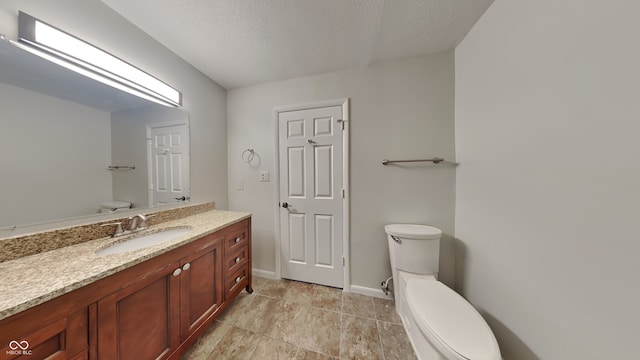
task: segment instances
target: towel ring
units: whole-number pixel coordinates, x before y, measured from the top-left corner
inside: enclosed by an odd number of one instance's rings
[[[255,153],[254,149],[245,149],[242,153],[242,160],[247,163],[248,163],[252,161],[255,155]],[[245,155],[246,154],[248,155]]]

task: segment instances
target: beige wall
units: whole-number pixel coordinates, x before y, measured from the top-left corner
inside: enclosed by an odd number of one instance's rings
[[[513,0],[495,2],[456,49],[456,150],[458,161],[456,196],[456,237],[461,241],[457,263],[460,289],[483,313],[496,333],[506,359],[520,360],[537,359],[629,359],[639,357],[638,335],[640,292],[638,285],[640,242],[640,159],[640,105],[638,87],[640,83],[640,49],[638,45],[640,3],[631,1],[566,0],[549,2]]]
[[[276,271],[274,228],[275,203],[273,183],[258,182],[259,170],[274,171],[275,135],[273,108],[278,106],[350,97],[351,231],[351,282],[355,285],[378,289],[381,282],[391,275],[384,224],[397,222],[429,224],[440,228],[448,235],[453,234],[454,166],[445,164],[437,166],[423,164],[407,167],[381,166],[381,160],[441,156],[454,161],[453,126],[453,54],[449,52],[430,56],[415,58],[332,73],[258,85],[230,90],[228,96],[228,127],[229,201],[231,209],[253,211],[254,267],[266,271]],[[453,256],[450,238],[444,240],[441,274],[444,281],[453,284]],[[260,160],[252,167],[242,161],[241,152],[248,148],[255,149]],[[245,188],[242,192],[238,190],[238,184],[242,181]]]
[[[110,113],[19,88],[0,83],[0,228],[15,225],[29,224],[96,213],[100,203],[112,200],[112,182],[111,173],[105,169],[111,158]],[[0,237],[14,234],[0,230]],[[75,137],[75,133],[84,133],[84,137]]]
[[[197,202],[215,201],[218,208],[227,208],[227,192],[226,91],[194,68],[98,0],[3,0],[0,4],[0,34],[5,34],[10,39],[17,39],[17,11],[21,10],[89,42],[137,66],[182,91],[183,95],[184,110],[190,113],[191,129],[191,181],[192,199]]]

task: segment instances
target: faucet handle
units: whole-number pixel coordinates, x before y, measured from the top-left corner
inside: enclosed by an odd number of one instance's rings
[[[129,231],[134,231],[137,229],[138,225],[138,215],[135,215],[127,218],[128,222],[127,223],[127,227]]]
[[[116,237],[124,234],[124,232],[122,226],[122,222],[115,222],[111,223],[108,223],[99,225],[102,227],[109,226],[116,226],[116,228],[114,234],[113,233],[112,237]]]
[[[147,220],[152,217],[153,217],[157,216],[155,215],[151,214],[153,215],[141,216],[140,218],[140,222],[138,225],[138,229],[142,230],[147,228],[148,227]]]

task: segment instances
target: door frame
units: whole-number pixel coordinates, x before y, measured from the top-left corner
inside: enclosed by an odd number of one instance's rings
[[[349,210],[350,206],[349,171],[349,98],[340,98],[338,99],[290,105],[276,106],[273,111],[274,132],[275,136],[274,159],[274,166],[275,166],[273,187],[275,196],[273,203],[275,215],[274,220],[275,258],[275,277],[281,280],[282,267],[281,260],[280,205],[280,189],[279,142],[279,114],[285,112],[335,106],[342,106],[342,119],[343,128],[342,137],[343,157],[342,161],[343,173],[343,182],[344,195],[342,203],[343,216],[343,227],[342,231],[343,243],[342,255],[343,259],[343,291],[350,292],[350,257],[349,253],[350,245],[350,221]]]
[[[189,139],[188,154],[188,161],[189,177],[188,186],[189,186],[187,199],[188,197],[190,200],[191,188],[191,136],[190,119],[176,120],[166,122],[150,123],[146,125],[146,137],[147,159],[147,173],[148,207],[151,208],[155,207],[154,200],[153,167],[152,169],[153,164],[152,143],[151,133],[152,129],[156,128],[173,126],[186,125],[187,129],[187,134]]]

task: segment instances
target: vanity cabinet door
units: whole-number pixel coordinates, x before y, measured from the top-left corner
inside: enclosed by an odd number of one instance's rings
[[[100,360],[120,360],[167,359],[180,344],[179,288],[181,271],[178,262],[174,262],[148,275],[117,292],[98,301],[97,319],[98,327],[98,352]]]
[[[0,360],[11,359],[39,360],[46,359],[56,360],[69,359],[87,359],[88,341],[87,335],[88,323],[87,307],[83,308],[74,313],[47,324],[44,319],[62,309],[55,307],[48,307],[46,303],[44,308],[34,311],[28,311],[28,315],[14,321],[3,322],[0,326],[0,344],[7,346],[0,348]]]
[[[219,232],[207,236],[202,239],[198,240],[199,247],[190,255],[181,260],[180,290],[181,294],[180,302],[181,322],[181,339],[184,340],[215,314],[220,307],[223,299],[222,280],[222,246],[223,238]]]

